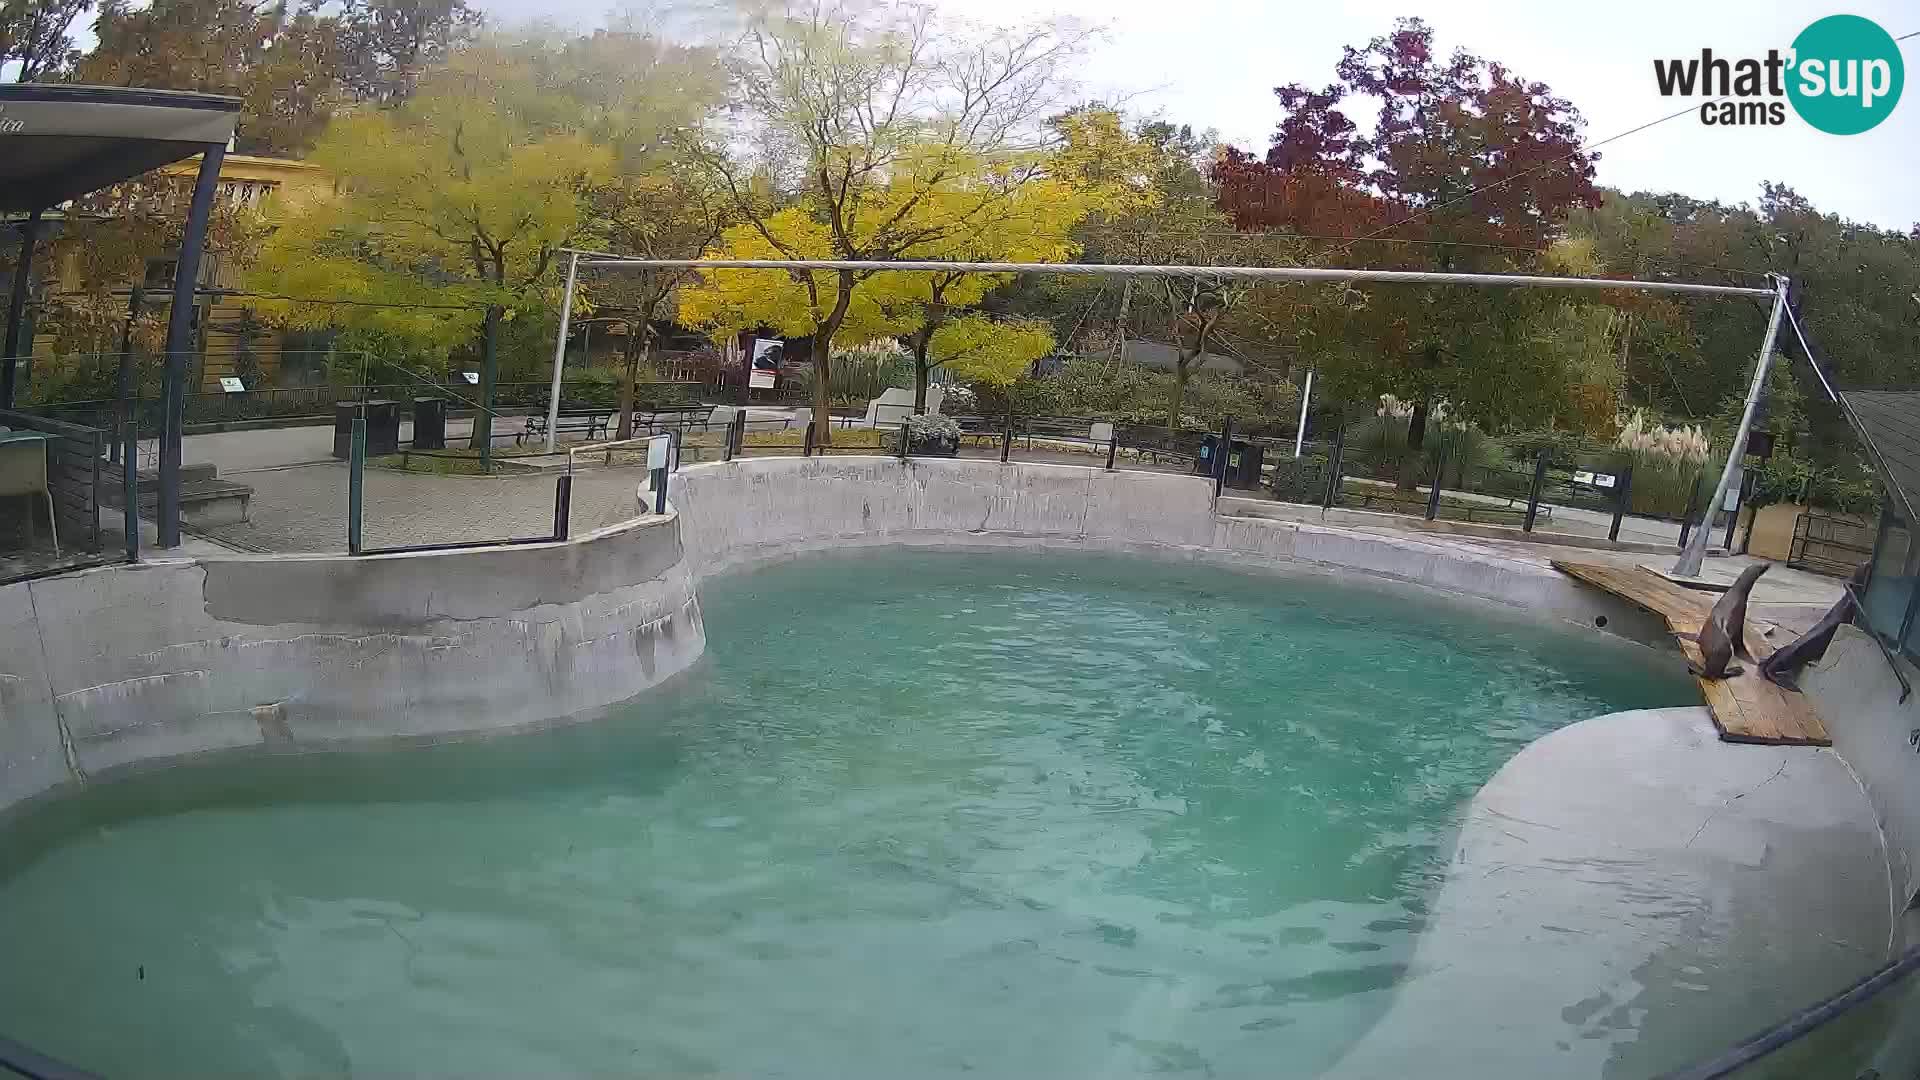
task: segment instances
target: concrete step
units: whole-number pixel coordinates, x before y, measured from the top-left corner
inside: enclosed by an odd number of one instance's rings
[[[209,463],[197,464],[182,464],[181,477],[183,485],[193,482],[216,480],[217,474],[216,467]],[[122,482],[122,470],[118,464],[103,460],[101,464],[102,485],[110,484],[116,491],[120,490]],[[137,489],[143,494],[157,491],[158,481],[157,471],[143,469],[138,471],[136,478]]]

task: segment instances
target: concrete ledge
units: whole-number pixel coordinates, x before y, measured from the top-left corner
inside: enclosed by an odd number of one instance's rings
[[[1467,811],[1449,872],[1392,1007],[1331,1076],[1654,1076],[1705,1058],[1866,974],[1885,960],[1890,916],[1883,901],[1885,865],[1874,812],[1843,761],[1830,750],[1788,747],[1729,747],[1718,743],[1704,707],[1616,713],[1563,728],[1528,745],[1481,789]]]
[[[1610,541],[1602,537],[1540,529],[1529,532],[1514,527],[1439,519],[1432,521],[1404,515],[1336,507],[1329,509],[1303,504],[1284,503],[1222,496],[1219,512],[1236,516],[1267,518],[1359,527],[1376,527],[1465,536],[1593,550],[1604,550],[1671,555],[1677,550],[1671,545],[1632,541]]]
[[[370,557],[296,556],[209,558],[114,566],[0,587],[0,807],[137,763],[242,747],[309,747],[371,739],[448,736],[543,723],[631,698],[686,668],[704,652],[704,628],[673,516],[638,520],[570,542]]]
[[[1881,650],[1864,631],[1851,625],[1840,627],[1824,658],[1807,669],[1800,682],[1827,724],[1837,752],[1853,765],[1877,812],[1889,852],[1888,904],[1905,915],[1900,928],[1904,945],[1920,946],[1920,858],[1920,742],[1920,670],[1904,658],[1895,658],[1915,691],[1903,704],[1900,685]]]
[[[1231,566],[1304,571],[1351,571],[1425,586],[1595,628],[1644,644],[1665,644],[1667,637],[1657,620],[1624,601],[1578,585],[1547,567],[1434,540],[1261,517],[1219,516],[1212,513],[1211,482],[1204,478],[1083,466],[956,459],[898,459],[887,455],[805,458],[754,458],[689,466],[675,476],[672,500],[683,521],[690,565],[698,578],[820,550],[898,543],[956,547],[1070,547],[1185,559],[1201,558]]]

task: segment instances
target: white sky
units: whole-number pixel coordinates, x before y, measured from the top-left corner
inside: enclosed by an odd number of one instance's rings
[[[1787,48],[1802,28],[1823,15],[1845,12],[1869,17],[1896,36],[1920,29],[1920,1],[1851,0],[1846,8],[1766,0],[1610,0],[1606,3],[1330,0],[937,0],[955,15],[990,24],[1017,24],[1053,12],[1108,28],[1080,71],[1087,96],[1127,97],[1131,108],[1219,133],[1221,139],[1263,152],[1280,113],[1271,88],[1294,80],[1320,86],[1332,81],[1341,48],[1389,31],[1397,15],[1419,14],[1436,29],[1443,52],[1462,46],[1506,65],[1522,77],[1544,81],[1585,114],[1588,141],[1607,138],[1678,109],[1684,102],[1659,96],[1653,79],[1653,58],[1697,56],[1703,45],[1733,59]],[[1762,180],[1785,181],[1824,210],[1904,231],[1920,219],[1920,37],[1903,42],[1910,84],[1891,117],[1869,133],[1846,137],[1821,134],[1791,115],[1784,127],[1719,128],[1686,115],[1602,148],[1597,179],[1607,186],[1683,193],[1732,202],[1757,202]],[[579,24],[597,22],[606,0],[480,0],[486,11],[505,19],[544,17]]]

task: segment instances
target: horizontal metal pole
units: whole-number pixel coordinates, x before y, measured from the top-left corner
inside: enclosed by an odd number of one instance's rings
[[[897,271],[1000,274],[1039,273],[1075,276],[1196,277],[1217,279],[1388,283],[1610,289],[1773,298],[1773,289],[1645,280],[1328,268],[1058,263],[1014,263],[923,261],[667,259],[628,258],[595,252],[581,252],[583,267],[654,269],[757,269],[787,271]]]

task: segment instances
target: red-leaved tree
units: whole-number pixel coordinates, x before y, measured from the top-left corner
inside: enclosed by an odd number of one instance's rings
[[[1572,208],[1598,205],[1593,154],[1581,149],[1582,120],[1576,109],[1542,83],[1522,80],[1502,65],[1461,50],[1445,60],[1434,55],[1432,30],[1419,19],[1405,19],[1392,33],[1344,50],[1334,82],[1319,90],[1292,83],[1274,91],[1285,113],[1265,158],[1229,149],[1213,167],[1220,207],[1241,230],[1286,231],[1314,239],[1320,265],[1489,272],[1538,268]],[[1273,324],[1294,329],[1305,361],[1319,368],[1328,388],[1357,400],[1388,392],[1414,405],[1407,438],[1419,447],[1432,403],[1445,400],[1454,416],[1497,426],[1552,413],[1566,390],[1544,342],[1523,327],[1566,298],[1537,292],[1392,285],[1364,287],[1289,286],[1268,291],[1261,306]],[[1348,107],[1375,110],[1369,131],[1347,114]]]

